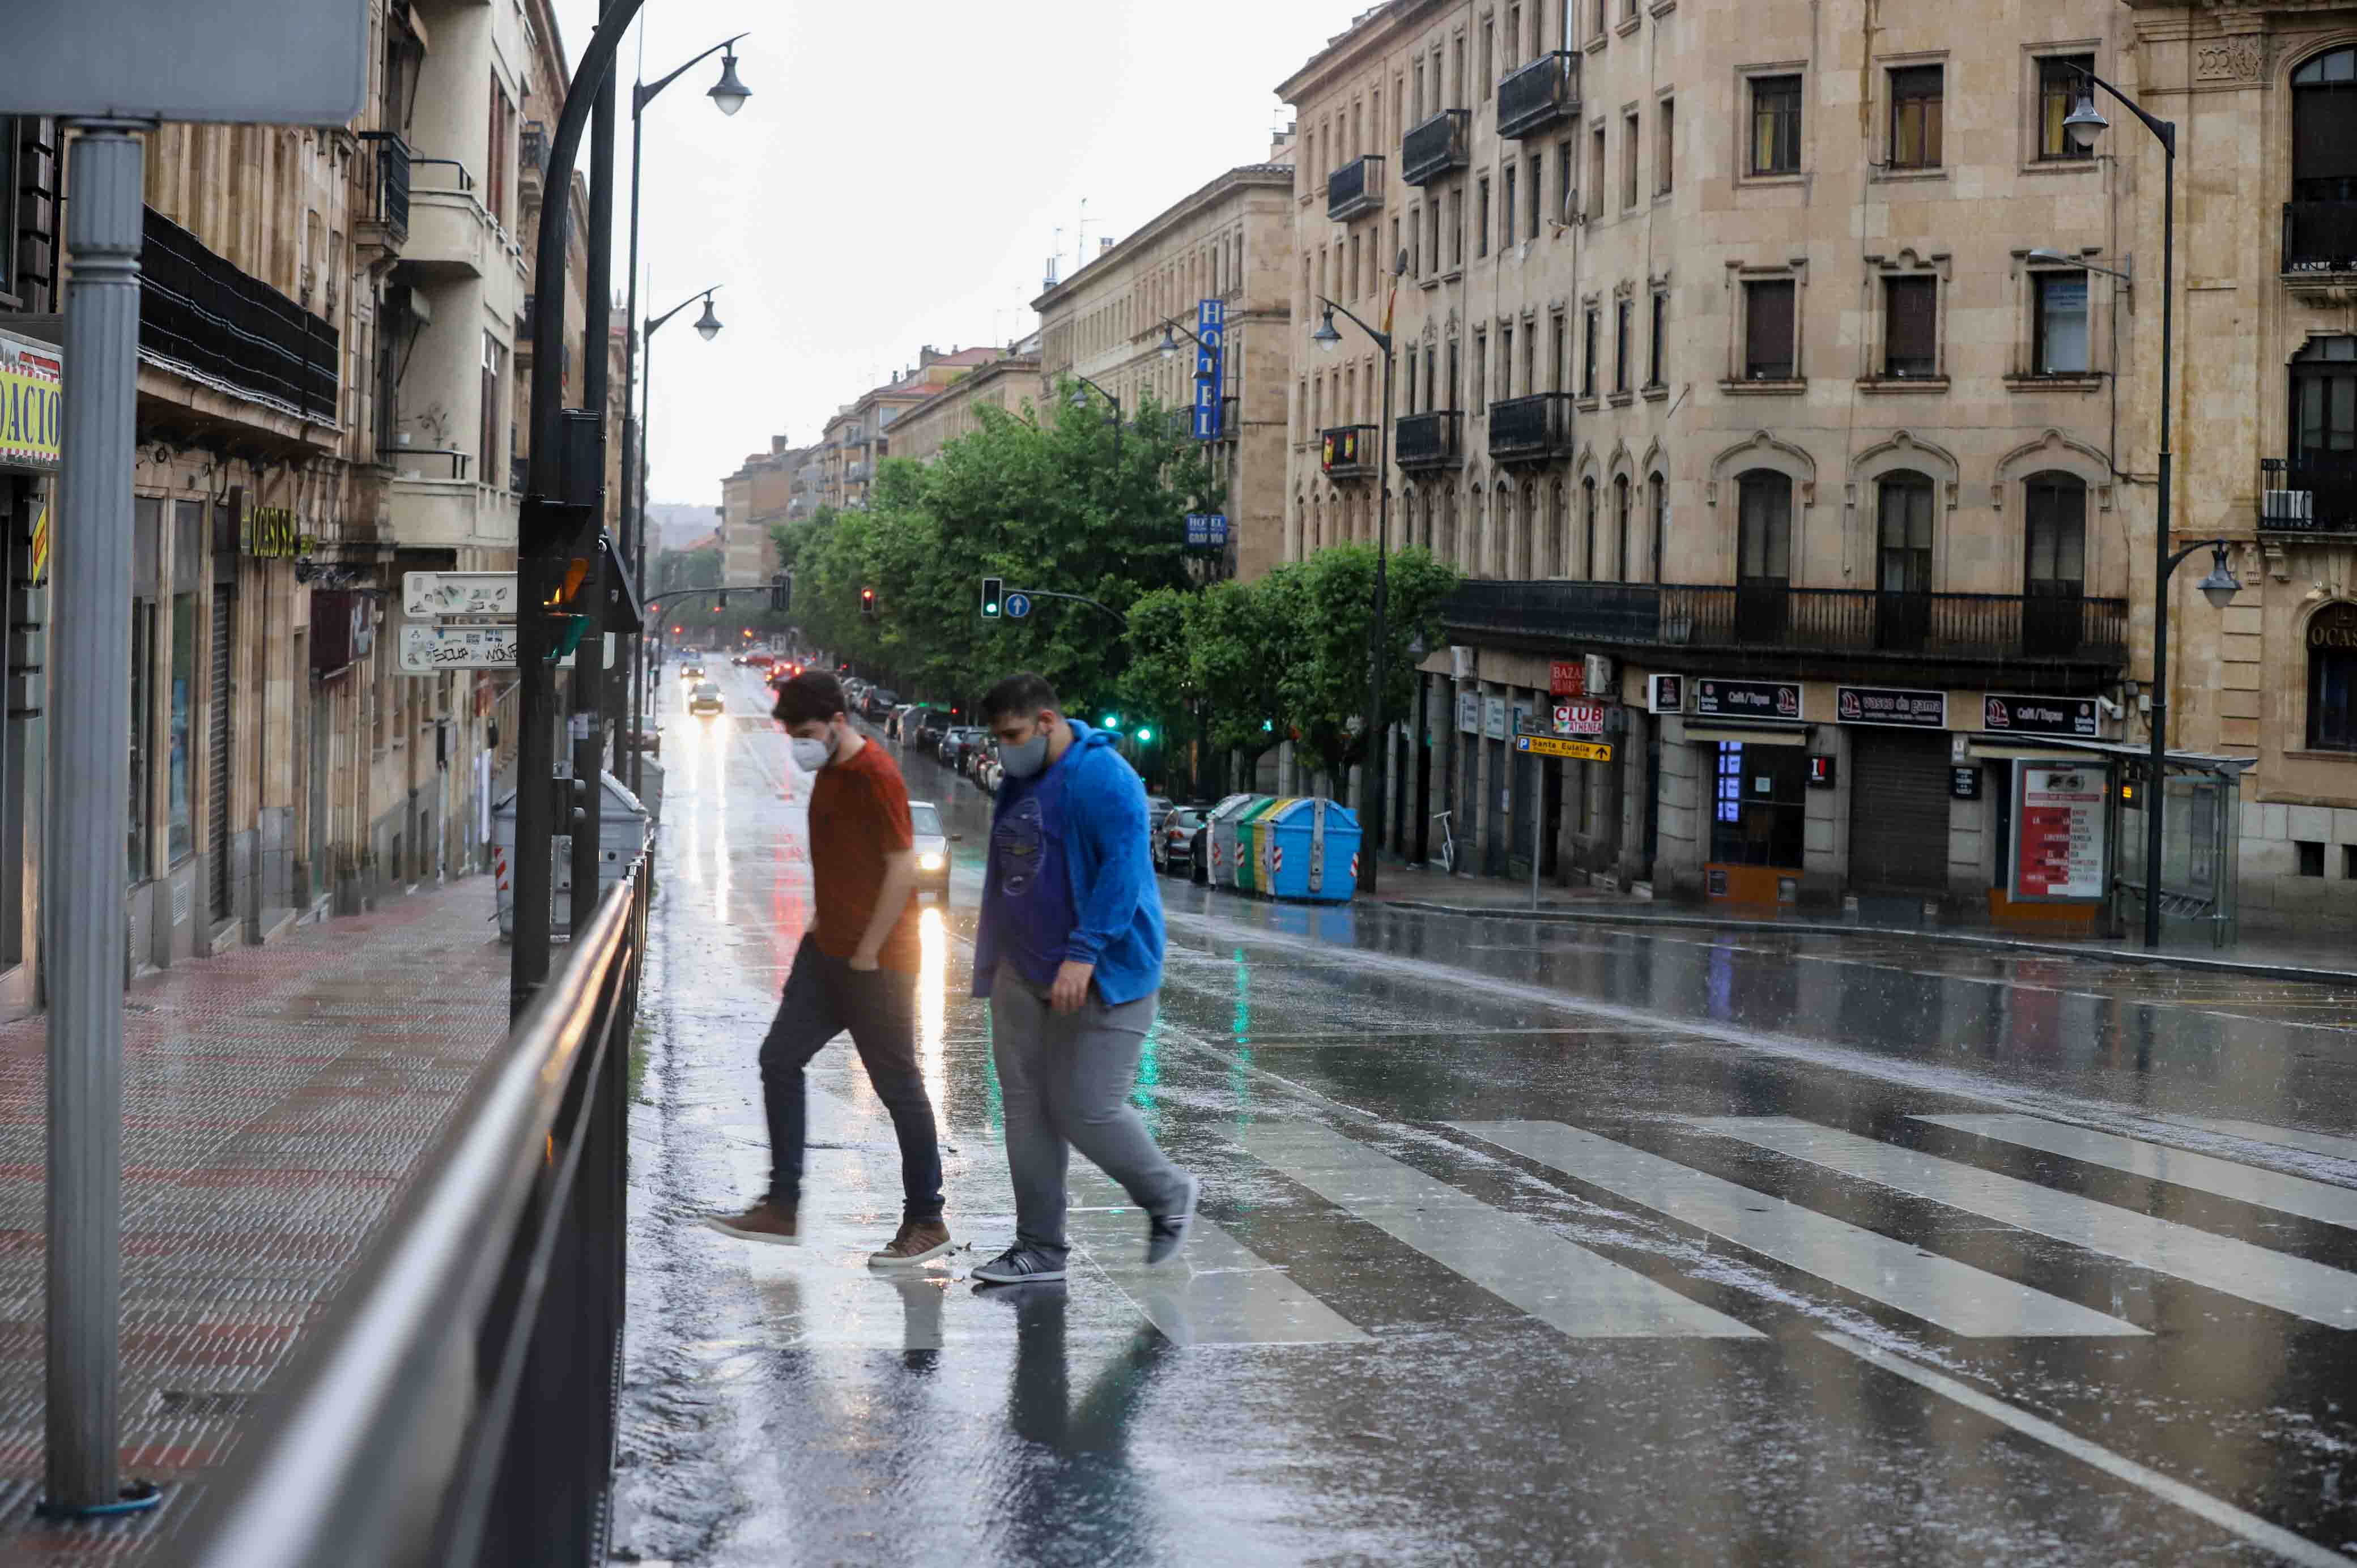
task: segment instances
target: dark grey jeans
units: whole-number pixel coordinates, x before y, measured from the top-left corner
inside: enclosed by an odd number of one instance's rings
[[[1017,1209],[1017,1241],[1061,1265],[1068,1251],[1066,1227],[1068,1152],[1076,1149],[1120,1185],[1150,1216],[1176,1210],[1186,1196],[1186,1176],[1157,1146],[1128,1097],[1135,1083],[1144,1036],[1156,1014],[1155,995],[1109,1008],[1092,990],[1083,1009],[1071,1015],[1053,1012],[1045,988],[1035,986],[1004,962],[995,973],[991,999],[994,1057],[1004,1104],[1005,1137]]]

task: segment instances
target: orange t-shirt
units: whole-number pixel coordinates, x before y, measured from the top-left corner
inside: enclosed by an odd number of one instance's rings
[[[870,740],[853,757],[820,769],[812,791],[809,816],[818,946],[826,956],[846,960],[855,953],[873,915],[888,856],[912,848],[910,812],[902,775],[881,747]],[[912,894],[877,955],[881,968],[912,973],[920,968],[919,911]]]

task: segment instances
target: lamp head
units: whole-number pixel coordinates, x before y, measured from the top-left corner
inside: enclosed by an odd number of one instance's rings
[[[2091,150],[2099,135],[2108,128],[2108,120],[2096,109],[2091,91],[2083,91],[2076,104],[2062,123],[2063,128],[2072,144],[2082,152]]]
[[[734,116],[742,107],[750,95],[749,90],[743,85],[737,75],[737,59],[732,50],[724,55],[722,74],[718,81],[708,91],[707,95],[726,116]]]
[[[1330,354],[1338,349],[1342,340],[1335,327],[1333,307],[1329,305],[1326,308],[1319,327],[1312,333],[1310,340],[1323,351]]]
[[[722,324],[715,313],[711,295],[705,295],[703,313],[694,324],[694,328],[705,340],[711,341],[721,329]]]
[[[2215,609],[2222,610],[2230,605],[2243,586],[2229,566],[2225,544],[2221,542],[2213,545],[2213,563],[2212,571],[2196,585]]]
[[[1164,337],[1158,348],[1159,356],[1167,361],[1177,358],[1180,351],[1180,347],[1177,340],[1174,328],[1166,323]]]
[[[2072,259],[2057,249],[2050,247],[2039,247],[2029,252],[2027,259],[2032,262],[2050,263],[2068,263]]]
[[[1088,406],[1088,399],[1086,390],[1083,386],[1075,385],[1069,400],[1069,404],[1071,408],[1085,410]]]

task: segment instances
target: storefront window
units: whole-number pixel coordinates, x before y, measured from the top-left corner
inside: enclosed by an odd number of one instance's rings
[[[2308,746],[2321,750],[2357,751],[2357,605],[2338,602],[2320,608],[2309,621],[2307,639],[2309,677]]]
[[[194,852],[191,801],[191,735],[196,656],[196,595],[178,593],[172,599],[171,660],[169,687],[167,818],[168,859],[176,866]]]
[[[1748,746],[1737,741],[1717,744],[1714,772],[1710,860],[1717,865],[1799,868],[1803,863],[1806,755],[1803,747],[1788,746]]]

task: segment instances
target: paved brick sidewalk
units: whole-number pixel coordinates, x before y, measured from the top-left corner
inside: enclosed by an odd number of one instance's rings
[[[52,1564],[144,1562],[172,1538],[195,1479],[229,1452],[242,1413],[332,1294],[482,1063],[506,1036],[508,963],[490,917],[492,884],[480,877],[387,902],[372,914],[301,928],[270,945],[184,966],[133,986],[126,1015],[122,1434],[124,1474],[168,1484],[161,1509],[134,1520],[60,1530],[32,1515],[42,1477],[45,1026],[39,1018],[0,1028],[0,1562]]]

